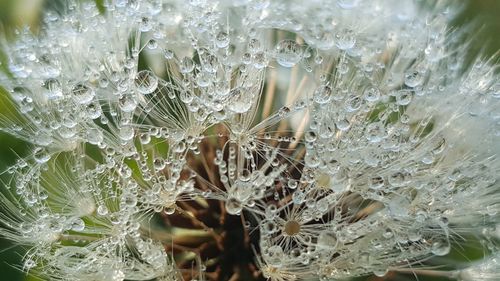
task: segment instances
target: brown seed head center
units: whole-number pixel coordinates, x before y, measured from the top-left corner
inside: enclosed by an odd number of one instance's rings
[[[297,221],[293,220],[289,221],[287,221],[284,226],[284,233],[290,236],[293,236],[299,233],[301,228],[301,226]]]

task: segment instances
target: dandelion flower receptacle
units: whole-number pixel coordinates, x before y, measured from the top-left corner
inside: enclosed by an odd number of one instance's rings
[[[109,0],[100,8],[94,3],[69,1],[56,12],[45,12],[39,32],[25,28],[16,31],[15,39],[2,39],[6,70],[0,73],[0,84],[7,93],[1,97],[0,130],[28,144],[30,149],[2,174],[5,179],[0,198],[0,235],[26,247],[23,269],[45,280],[335,280],[372,275],[389,277],[404,274],[442,276],[457,280],[498,279],[498,235],[495,229],[500,222],[500,161],[500,102],[498,68],[495,59],[466,60],[468,29],[451,29],[450,23],[459,11],[450,1],[365,1],[359,0],[315,1]],[[441,259],[470,241],[481,242],[486,260],[472,262],[470,267],[452,268]]]

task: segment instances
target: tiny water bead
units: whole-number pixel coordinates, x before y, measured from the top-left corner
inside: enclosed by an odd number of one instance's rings
[[[284,67],[292,67],[299,62],[302,58],[303,51],[301,46],[296,42],[292,40],[287,39],[279,42],[276,46],[276,59],[279,64]]]
[[[134,82],[138,92],[144,95],[146,95],[150,94],[154,92],[158,86],[158,79],[154,73],[152,71],[148,70],[140,70],[136,75]]]

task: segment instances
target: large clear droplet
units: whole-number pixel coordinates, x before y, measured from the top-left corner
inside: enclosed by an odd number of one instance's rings
[[[119,100],[119,106],[122,111],[127,112],[132,112],[136,109],[137,105],[137,102],[135,98],[131,95],[125,94]]]
[[[332,88],[328,85],[321,85],[315,90],[313,98],[315,102],[319,104],[323,104],[327,103],[331,100],[332,96]]]
[[[45,163],[49,161],[51,157],[50,155],[45,148],[40,147],[36,147],[33,152],[33,156],[36,162],[40,164],[41,164]]]
[[[432,243],[431,250],[434,255],[441,256],[447,255],[450,251],[450,245],[448,239],[444,238],[440,239],[438,239]]]
[[[239,88],[234,88],[236,89],[231,90],[229,94],[228,101],[228,109],[236,113],[244,113],[246,112],[252,107],[253,103],[253,98],[252,94],[244,91]]]
[[[423,72],[419,70],[410,70],[405,73],[404,82],[408,87],[415,87],[420,85],[423,83],[424,77]]]
[[[234,215],[239,215],[242,210],[242,205],[240,201],[239,201],[235,198],[229,198],[226,202],[225,204],[226,210],[229,214]]]
[[[303,51],[300,45],[296,41],[286,39],[279,42],[276,47],[277,51],[276,58],[279,64],[285,67],[292,67],[296,64],[301,60]]]
[[[120,139],[124,141],[128,141],[132,139],[134,136],[134,130],[131,126],[125,125],[127,126],[122,126],[119,131],[119,135]]]
[[[192,59],[188,57],[183,57],[185,58],[182,58],[179,64],[180,70],[180,72],[185,74],[188,73],[192,72],[194,69],[195,65]]]
[[[139,72],[138,72],[134,81],[136,87],[139,93],[143,94],[144,95],[150,94],[154,92],[158,85],[158,79],[155,75],[154,73],[149,70],[143,70]]]
[[[349,29],[344,29],[336,35],[336,46],[341,50],[348,50],[354,47],[355,43],[356,43],[356,39],[355,35],[353,31]]]
[[[223,31],[222,31],[217,34],[215,39],[215,43],[218,48],[226,48],[229,44],[229,37],[227,33]]]
[[[73,87],[71,91],[74,99],[77,103],[82,104],[86,104],[90,103],[93,99],[95,95],[93,88],[83,83],[78,83]]]

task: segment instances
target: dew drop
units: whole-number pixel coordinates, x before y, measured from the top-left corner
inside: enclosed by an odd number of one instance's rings
[[[371,103],[373,103],[379,100],[380,96],[380,92],[377,88],[373,87],[370,87],[366,89],[365,88],[364,95],[365,100]]]
[[[277,62],[281,65],[285,67],[292,67],[296,64],[301,60],[303,51],[300,45],[296,41],[286,39],[279,42],[276,47],[277,52],[276,56]]]
[[[143,133],[141,134],[140,135],[140,140],[141,144],[146,144],[150,143],[151,139],[151,135],[148,133]]]
[[[87,141],[91,144],[97,145],[103,142],[104,138],[103,139],[103,134],[100,129],[95,128],[91,128],[87,130]]]
[[[119,138],[124,141],[128,141],[132,139],[134,136],[134,130],[131,126],[127,125],[125,125],[121,127],[119,131]]]
[[[74,98],[77,103],[82,104],[86,104],[90,103],[93,99],[95,95],[93,88],[83,83],[78,83],[73,87],[71,91]]]
[[[182,58],[179,64],[180,70],[180,72],[185,74],[188,73],[192,72],[194,69],[195,65],[192,59],[188,57],[183,57],[185,58]]]
[[[250,92],[246,92],[244,91],[239,88],[234,88],[236,89],[231,90],[228,97],[228,101],[227,105],[228,109],[236,113],[244,113],[246,112],[252,107],[253,103],[253,97]]]
[[[222,31],[217,34],[215,39],[215,43],[218,48],[226,48],[229,44],[229,37],[227,33]]]
[[[136,109],[137,105],[137,101],[136,100],[133,96],[126,94],[119,99],[119,106],[122,111],[127,112],[132,112]]]
[[[72,222],[71,229],[75,231],[83,231],[85,228],[85,223],[82,219],[78,218]]]
[[[332,96],[332,88],[328,85],[321,85],[315,90],[313,98],[316,103],[321,104],[325,104],[329,102],[331,100]]]
[[[408,105],[411,101],[412,97],[410,91],[401,90],[403,91],[398,91],[396,94],[396,103],[399,105],[403,105],[401,106]]]
[[[235,198],[231,197],[226,201],[225,206],[228,213],[232,215],[239,215],[242,210],[242,205],[240,201]]]
[[[439,256],[443,256],[447,255],[450,251],[450,247],[451,248],[448,240],[444,238],[436,240],[432,243],[431,250],[433,254]]]
[[[49,161],[51,157],[50,155],[45,148],[40,147],[36,147],[33,152],[33,156],[36,162],[40,164],[41,164],[45,163]]]
[[[384,179],[382,177],[378,176],[375,176],[371,178],[369,182],[369,186],[371,189],[375,189],[377,190],[383,187],[384,185]]]
[[[359,0],[337,0],[337,5],[343,9],[352,9],[358,5]]]
[[[134,82],[136,87],[139,92],[140,93],[144,95],[150,94],[154,92],[158,85],[158,78],[149,70],[143,70],[139,72],[138,72],[135,78]]]
[[[405,85],[412,88],[418,86],[422,84],[424,79],[424,75],[423,75],[422,71],[416,70],[410,70],[405,73],[404,81]]]
[[[356,38],[353,30],[347,29],[345,29],[336,35],[336,41],[335,45],[341,50],[348,50],[353,48],[356,42]]]
[[[174,55],[173,51],[169,49],[165,49],[163,52],[163,56],[164,54],[165,59],[169,60],[173,58],[174,56]]]
[[[62,88],[61,84],[57,79],[51,78],[52,79],[47,79],[44,83],[44,87],[48,90],[47,93],[49,100],[57,100],[63,97]]]
[[[150,39],[147,44],[147,48],[151,50],[153,50],[157,48],[158,46],[158,42],[156,40],[152,39]]]
[[[103,216],[107,215],[109,211],[108,210],[106,206],[102,205],[101,205],[99,206],[98,206],[97,210],[97,214],[101,216]]]
[[[36,266],[36,262],[32,259],[31,258],[27,259],[24,263],[24,268],[27,270],[34,268]]]

